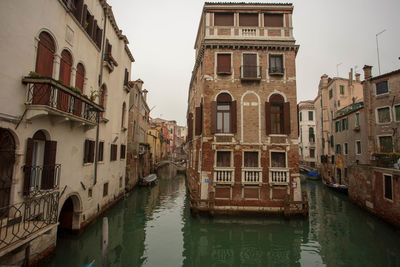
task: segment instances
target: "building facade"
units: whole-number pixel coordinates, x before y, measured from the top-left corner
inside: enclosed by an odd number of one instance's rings
[[[298,165],[298,144],[295,60],[298,47],[293,36],[292,19],[293,5],[287,4],[205,3],[202,14],[195,44],[196,59],[189,89],[187,118],[188,128],[188,157],[187,176],[193,209],[214,212],[246,212],[281,213],[285,211],[304,212]],[[288,208],[293,201],[300,203],[298,207]]]
[[[302,101],[298,104],[299,116],[298,114],[299,122],[299,152],[300,164],[312,168],[316,168],[316,146],[315,142],[317,137],[316,134],[316,122],[315,114],[314,101]]]
[[[75,0],[45,1],[40,0],[33,2],[1,1],[0,6],[0,21],[4,26],[0,32],[0,37],[3,41],[0,53],[3,61],[7,66],[0,74],[0,140],[1,209],[2,223],[0,239],[0,264],[20,264],[29,259],[34,261],[49,253],[56,245],[57,227],[78,232],[103,210],[121,196],[124,190],[125,170],[125,147],[128,135],[125,129],[127,124],[126,107],[129,100],[129,92],[124,86],[133,58],[127,46],[128,41],[117,26],[110,6],[103,0],[93,1]]]
[[[349,195],[350,199],[361,207],[400,228],[400,183],[399,179],[400,175],[400,135],[399,131],[400,127],[400,70],[380,75],[376,77],[372,77],[371,72],[372,66],[364,66],[364,76],[363,87],[365,111],[365,127],[361,127],[360,132],[364,131],[366,136],[367,143],[362,144],[360,153],[364,154],[368,164],[355,164],[349,171],[350,176]]]

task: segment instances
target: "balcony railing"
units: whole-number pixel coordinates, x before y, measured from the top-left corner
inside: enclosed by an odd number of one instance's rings
[[[388,168],[400,169],[400,153],[396,152],[398,153],[391,152],[393,153],[374,153],[376,165],[377,167]]]
[[[284,73],[285,69],[281,67],[270,67],[268,70],[269,75],[284,75]]]
[[[40,190],[46,190],[57,189],[59,186],[60,177],[61,169],[61,164],[54,164],[56,165],[33,166],[25,166],[25,172],[30,171],[31,176],[30,181],[29,192],[34,192]]]
[[[242,169],[242,183],[245,184],[261,184],[262,182],[262,168],[252,168],[248,167]]]
[[[25,104],[30,106],[31,108],[40,106],[44,106],[50,113],[57,115],[66,116],[73,120],[84,122],[94,125],[97,124],[99,112],[105,111],[103,107],[95,103],[84,96],[76,92],[51,78],[39,77],[26,77],[21,81],[27,85],[27,98]]]
[[[29,198],[24,202],[11,205],[0,208],[0,257],[6,253],[9,248],[19,242],[21,245],[28,242],[43,233],[49,230],[57,225],[58,211],[59,195],[59,191],[52,191],[50,192],[46,192],[35,197]]]
[[[289,27],[260,27],[226,26],[207,26],[206,28],[205,37],[215,39],[215,38],[222,39],[241,39],[264,40],[293,40],[293,28]]]
[[[244,80],[260,80],[261,78],[261,70],[262,70],[261,66],[256,66],[242,65],[240,68],[241,79]]]
[[[270,168],[269,171],[269,183],[272,185],[287,185],[289,182],[289,169],[285,168]]]
[[[214,169],[214,183],[219,184],[233,184],[234,182],[234,168],[222,168],[218,167]]]

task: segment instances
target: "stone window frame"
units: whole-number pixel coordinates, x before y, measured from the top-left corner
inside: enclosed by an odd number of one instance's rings
[[[390,92],[389,80],[384,80],[374,83],[374,90],[375,88],[374,92],[376,97],[380,96],[384,96],[389,94]],[[388,88],[387,92],[379,94],[377,94],[377,91],[376,84],[381,83],[383,82],[386,82],[387,84],[387,90]]]
[[[392,116],[394,122],[400,122],[400,115],[398,118],[396,115],[396,108],[399,108],[400,110],[400,104],[396,104],[392,106],[394,107],[393,108],[392,110],[393,114],[393,118]]]
[[[382,181],[383,185],[383,199],[387,201],[392,203],[394,202],[393,197],[394,199],[393,184],[393,175],[388,173],[382,173],[382,177],[383,177]],[[387,176],[391,177],[391,193],[392,199],[386,198],[386,193],[385,195],[386,190],[385,181],[385,176]]]
[[[349,153],[348,154],[349,150],[348,149],[349,147],[347,142],[346,141],[343,145],[343,155],[348,155]]]
[[[376,135],[378,147],[378,152],[382,152],[381,151],[380,137],[391,137],[392,139],[392,153],[394,149],[394,143],[393,136],[388,134],[383,134],[381,135]],[[384,152],[383,152],[381,153],[386,153]]]
[[[244,54],[255,54],[257,56],[257,60],[256,64],[257,68],[257,77],[261,76],[261,73],[259,69],[260,65],[260,56],[258,52],[246,51],[245,52],[241,52],[241,63],[240,65],[241,67],[244,66],[243,60]],[[242,71],[244,70],[241,70],[240,73],[240,77],[242,77]]]
[[[357,155],[361,155],[362,153],[362,145],[361,140],[355,140],[355,154]],[[358,141],[360,144],[360,153],[358,153],[357,145]]]
[[[355,127],[359,127],[360,125],[360,112],[356,112],[355,115],[354,125]],[[358,116],[358,120],[357,118]]]
[[[273,56],[275,55],[282,56],[282,63],[283,73],[282,77],[286,77],[286,66],[285,61],[286,63],[286,57],[285,53],[281,52],[268,52],[267,54],[266,61],[267,61],[265,73],[266,73],[266,77],[270,78],[270,76],[274,76],[275,75],[271,75],[269,74],[270,62],[270,56],[273,55]],[[276,77],[276,74],[275,76]]]
[[[230,152],[230,165],[231,166],[225,168],[235,168],[234,167],[233,157],[234,149],[216,149],[214,155],[214,162],[213,166],[214,170],[216,168],[224,168],[226,167],[218,167],[217,164],[217,152]]]
[[[335,147],[335,154],[343,155],[342,154],[342,145],[340,144],[336,144]]]
[[[270,149],[269,152],[269,168],[289,168],[288,165],[288,154],[286,150],[272,149]],[[285,153],[285,167],[272,167],[272,152]]]
[[[375,108],[375,120],[376,124],[381,125],[390,124],[393,120],[392,115],[391,106],[387,105],[385,106],[380,106]],[[390,109],[389,110],[390,121],[388,122],[379,122],[378,108],[379,109],[384,109],[386,108]]]
[[[214,55],[214,63],[215,61],[214,67],[214,71],[215,77],[219,75],[224,75],[229,76],[234,75],[233,58],[233,52],[228,52],[228,51],[226,52],[215,52]],[[231,70],[230,74],[226,73],[218,73],[218,54],[228,54],[230,55],[231,63]]]
[[[261,160],[261,150],[259,149],[243,149],[242,152],[242,168],[262,168],[261,163],[262,163]],[[258,167],[245,167],[244,164],[244,156],[245,152],[257,152],[258,154]]]

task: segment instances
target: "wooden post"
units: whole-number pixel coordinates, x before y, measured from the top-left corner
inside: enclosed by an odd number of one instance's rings
[[[107,261],[108,240],[108,218],[106,217],[103,218],[102,233],[102,266],[104,267],[108,266]]]

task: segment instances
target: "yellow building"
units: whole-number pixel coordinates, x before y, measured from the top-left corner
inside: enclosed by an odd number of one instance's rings
[[[160,127],[153,127],[147,131],[147,142],[149,143],[150,147],[151,159],[153,167],[160,159],[161,157],[161,152],[162,150],[160,136],[161,136],[160,131]]]

